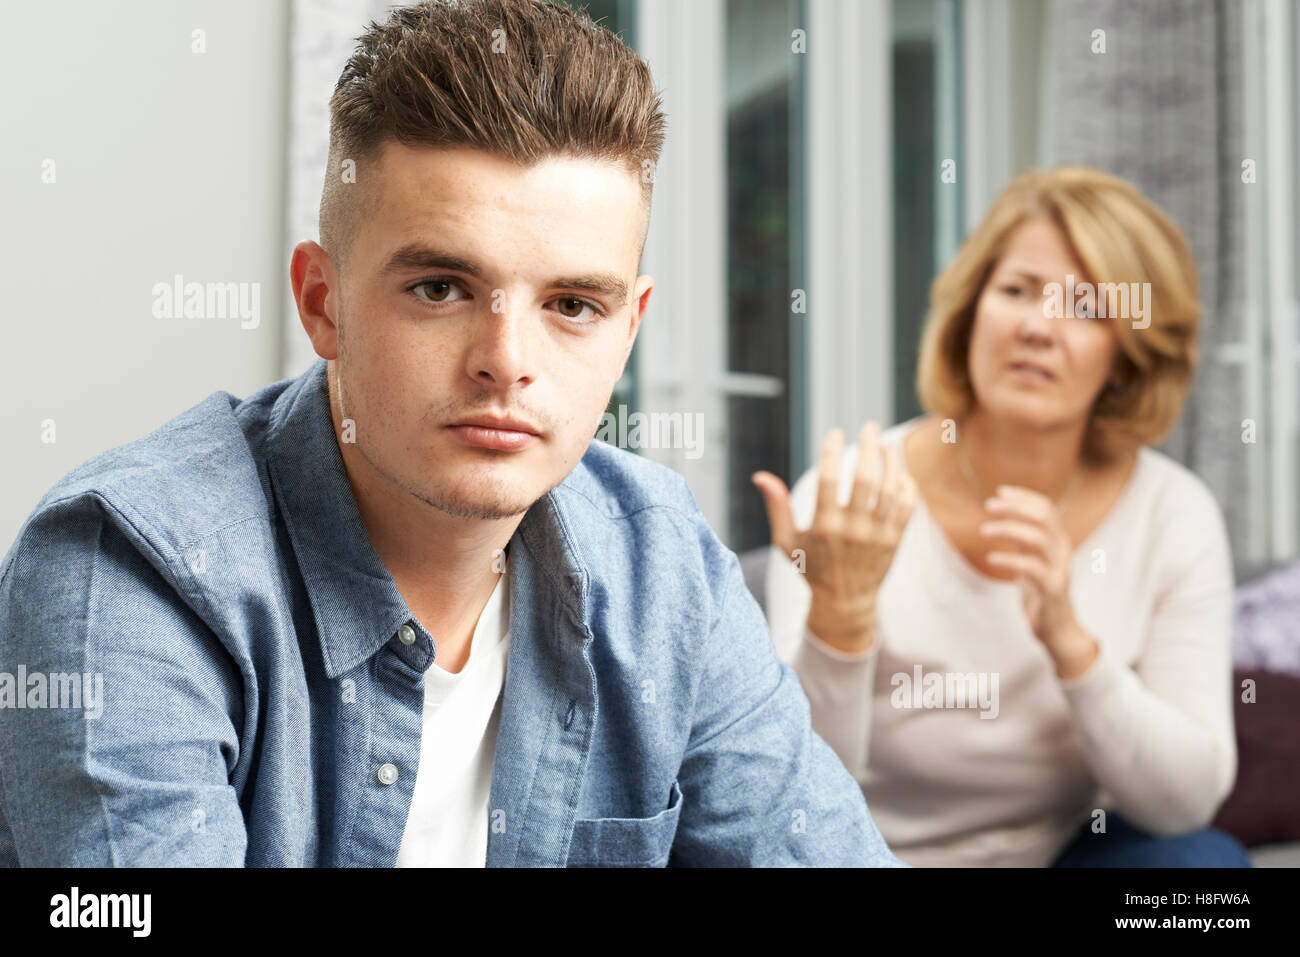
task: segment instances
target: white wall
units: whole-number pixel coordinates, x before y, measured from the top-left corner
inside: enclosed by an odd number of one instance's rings
[[[144,435],[217,389],[242,396],[279,377],[288,249],[283,235],[287,4],[276,0],[129,0],[63,0],[57,5],[6,0],[0,10],[0,57],[7,81],[0,95],[0,299],[5,348],[0,351],[0,551],[6,552],[32,507],[58,478],[96,453]],[[238,318],[155,319],[153,286],[180,273],[187,281],[260,283],[260,322],[246,330]],[[206,53],[192,52],[192,30],[205,30]],[[42,443],[42,421],[54,419],[56,442]],[[55,183],[42,183],[43,162],[54,159]]]

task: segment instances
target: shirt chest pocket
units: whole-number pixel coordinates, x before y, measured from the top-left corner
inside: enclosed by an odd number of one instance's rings
[[[666,867],[680,816],[683,798],[679,785],[674,780],[670,793],[668,807],[654,816],[646,818],[602,818],[577,820],[570,845],[567,867]]]

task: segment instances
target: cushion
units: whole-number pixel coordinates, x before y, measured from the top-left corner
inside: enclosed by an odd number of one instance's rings
[[[1270,843],[1300,840],[1300,678],[1287,674],[1261,670],[1234,670],[1234,716],[1238,749],[1238,770],[1234,788],[1216,815],[1213,825],[1233,835],[1247,847]],[[1252,679],[1255,683],[1255,702],[1242,702],[1242,681]]]

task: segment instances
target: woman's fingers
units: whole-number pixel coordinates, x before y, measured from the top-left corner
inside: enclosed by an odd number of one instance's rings
[[[867,422],[860,429],[858,440],[858,449],[853,489],[849,504],[849,511],[863,515],[870,515],[878,504],[880,479],[879,456],[879,426],[873,422]]]
[[[896,446],[890,445],[883,449],[883,468],[880,488],[874,513],[876,519],[883,522],[888,520],[896,507],[902,470],[899,450]]]
[[[1051,565],[1068,565],[1073,548],[1056,507],[1050,499],[1038,492],[1011,486],[999,486],[996,496],[986,502],[986,509],[993,517],[981,527],[981,533],[994,535],[1002,534],[1035,550]],[[985,533],[983,528],[993,526],[996,531]]]
[[[888,570],[900,540],[899,531],[905,523],[915,501],[916,489],[907,474],[900,450],[882,444],[880,425],[869,421],[861,427],[858,438],[858,459],[853,465],[852,491],[846,504],[840,502],[845,437],[842,429],[831,429],[823,442],[817,476],[817,502],[808,529],[795,529],[782,504],[774,476],[770,482],[763,473],[755,473],[754,480],[764,494],[773,530],[773,540],[788,553],[793,546],[808,548],[807,581],[812,588],[840,603],[871,600]]]
[[[1050,523],[1055,515],[1055,506],[1049,498],[1032,490],[1014,486],[998,486],[995,496],[986,501],[987,510],[1001,514],[1012,515],[1045,525]]]
[[[773,544],[789,557],[794,549],[797,535],[787,487],[779,477],[767,471],[755,472],[751,478],[763,497],[771,530]]]
[[[806,532],[795,528],[784,486],[772,473],[758,472],[752,478],[764,496],[773,535],[773,542],[789,554],[801,535],[809,534],[818,541],[838,541],[875,547],[891,539],[891,534],[906,524],[917,501],[916,485],[906,471],[901,450],[893,445],[882,443],[880,424],[868,421],[860,428],[851,496],[846,507],[839,503],[845,436],[841,428],[830,429],[823,442],[817,474],[817,498],[812,519]],[[874,530],[888,530],[881,539]]]
[[[1041,591],[1048,590],[1050,579],[1050,570],[1044,561],[1035,556],[1025,554],[1002,552],[992,552],[988,554],[987,559],[991,564],[1003,567],[1017,572],[1028,579]]]
[[[893,517],[897,527],[901,528],[907,525],[914,511],[919,498],[919,491],[914,479],[904,469],[901,476],[898,502],[893,513]]]
[[[840,478],[842,451],[844,447],[844,433],[840,428],[834,428],[828,434],[823,444],[819,469],[818,494],[812,525],[822,527],[838,508],[838,494]]]
[[[989,538],[1003,538],[1018,542],[1035,550],[1042,558],[1050,560],[1052,553],[1052,540],[1041,526],[1026,521],[1010,519],[988,521],[981,524],[979,530],[981,534]]]
[[[905,470],[901,449],[893,444],[881,442],[881,429],[878,423],[869,420],[859,430],[857,458],[855,465],[853,487],[848,506],[849,513],[872,522],[885,523],[896,520],[900,526],[905,525],[915,505],[917,492],[915,484]],[[823,463],[822,487],[829,488],[830,483]],[[824,446],[822,463],[826,462],[826,447]],[[825,500],[838,502],[827,494]]]

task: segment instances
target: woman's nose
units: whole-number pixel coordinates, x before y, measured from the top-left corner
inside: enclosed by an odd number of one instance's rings
[[[1050,340],[1054,336],[1056,319],[1051,316],[1047,307],[1048,301],[1046,297],[1027,297],[1021,310],[1017,330],[1021,338]]]

